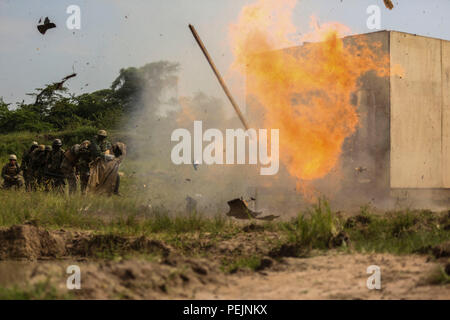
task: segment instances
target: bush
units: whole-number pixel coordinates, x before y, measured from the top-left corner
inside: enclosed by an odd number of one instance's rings
[[[71,130],[55,132],[52,131],[40,134],[31,132],[19,132],[8,134],[0,134],[0,159],[5,159],[10,154],[16,154],[20,161],[24,151],[29,149],[32,141],[36,141],[40,144],[50,145],[54,139],[59,138],[62,140],[64,148],[68,148],[74,144],[82,142],[83,140],[90,139],[97,133],[97,129],[93,127],[80,127],[74,130]]]
[[[282,224],[288,233],[288,244],[293,245],[296,247],[308,250],[313,249],[325,249],[329,248],[332,239],[339,234],[342,229],[342,225],[336,214],[332,212],[328,203],[325,199],[320,199],[316,205],[314,205],[312,210],[305,215],[299,214],[295,220],[288,223]]]

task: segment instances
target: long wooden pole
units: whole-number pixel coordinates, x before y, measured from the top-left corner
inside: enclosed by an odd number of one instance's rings
[[[249,129],[248,125],[242,113],[241,112],[239,107],[232,96],[228,88],[219,72],[216,67],[212,59],[193,25],[189,24],[189,27],[194,37],[201,49],[208,62],[217,78],[221,86],[228,98],[245,128],[247,130]]]

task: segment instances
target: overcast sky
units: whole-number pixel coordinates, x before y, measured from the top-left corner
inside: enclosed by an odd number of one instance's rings
[[[25,94],[48,83],[57,81],[74,70],[79,75],[67,83],[70,90],[75,93],[86,92],[109,87],[121,68],[132,66],[138,67],[153,61],[164,60],[175,61],[181,63],[180,94],[187,95],[200,91],[223,98],[223,94],[187,27],[189,23],[194,24],[219,68],[226,75],[233,58],[228,44],[228,25],[237,19],[242,6],[254,2],[252,0],[61,0],[0,0],[0,95],[9,103],[23,100],[30,101]],[[320,22],[337,21],[346,25],[355,33],[371,32],[366,25],[367,15],[366,10],[369,5],[376,4],[380,6],[382,14],[382,29],[395,30],[450,40],[450,0],[393,0],[395,7],[391,12],[385,8],[382,0],[299,0],[293,14],[293,19],[300,32],[308,32],[310,15],[315,15]],[[70,30],[66,28],[67,13],[66,8],[70,5],[78,5],[81,9],[81,30]],[[58,25],[42,36],[35,28],[38,20],[47,16]],[[231,91],[241,92],[240,88],[238,83],[231,83]],[[242,103],[243,97],[238,94],[238,100]]]

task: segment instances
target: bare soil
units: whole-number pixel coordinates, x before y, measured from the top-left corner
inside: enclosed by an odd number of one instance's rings
[[[73,298],[84,299],[450,299],[450,285],[432,285],[428,280],[430,274],[440,266],[446,267],[449,263],[448,242],[434,248],[433,255],[405,255],[345,253],[334,250],[318,253],[305,258],[270,257],[271,241],[278,235],[268,232],[245,232],[219,242],[214,242],[206,235],[186,241],[184,247],[175,247],[160,240],[141,237],[125,237],[64,230],[48,231],[31,223],[0,229],[0,287],[25,286],[48,281],[61,293],[68,293],[66,268],[71,265],[78,265],[81,270],[81,290],[70,290]],[[223,271],[222,262],[233,256],[251,256],[257,253],[265,257],[257,271],[238,268],[231,273]],[[368,275],[365,270],[371,265],[380,265],[382,290],[369,290],[366,286]],[[116,257],[101,258],[101,252],[121,253]]]

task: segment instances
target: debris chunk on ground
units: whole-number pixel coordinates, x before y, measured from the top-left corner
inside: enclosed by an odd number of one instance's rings
[[[241,199],[237,198],[227,202],[230,208],[230,210],[227,214],[227,216],[233,217],[237,219],[249,219],[268,220],[272,220],[279,217],[280,216],[268,215],[270,216],[259,217],[257,216],[261,215],[261,212],[255,212],[251,210],[248,208],[246,203]]]

